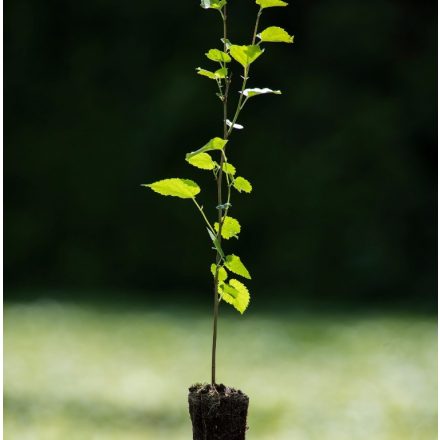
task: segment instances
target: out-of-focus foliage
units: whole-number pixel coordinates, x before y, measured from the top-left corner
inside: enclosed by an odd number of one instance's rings
[[[199,48],[202,39],[206,49],[219,46],[212,28],[219,25],[217,11],[205,14],[197,2],[175,2],[171,8],[165,2],[61,1],[8,0],[5,4],[5,286],[110,286],[208,289],[211,281],[205,271],[209,238],[192,215],[193,206],[177,199],[179,207],[148,196],[140,184],[171,175],[197,180],[200,171],[188,168],[181,159],[222,129],[212,116],[221,111],[218,98],[206,99],[214,84],[199,79],[193,69],[207,61]],[[295,33],[295,46],[270,45],[271,58],[260,57],[250,85],[283,89],[283,100],[265,96],[244,110],[241,122],[247,129],[235,132],[233,157],[243,175],[251,181],[255,191],[253,200],[242,199],[236,215],[247,227],[234,247],[238,254],[252,256],[245,261],[258,286],[270,286],[274,296],[288,287],[291,296],[362,299],[413,296],[417,299],[432,298],[435,287],[436,41],[436,3],[429,1],[326,2],[318,1],[292,3],[289,8],[268,8],[262,18],[261,29],[276,24]],[[231,2],[231,43],[246,41],[253,26],[249,19],[258,6],[251,2]],[[214,199],[208,190],[200,194],[201,203]],[[234,71],[236,82],[241,72]]]
[[[209,379],[209,353],[211,321],[205,312],[197,313],[190,309],[124,307],[97,309],[84,306],[41,302],[22,304],[7,304],[5,309],[4,420],[4,439],[80,440],[89,439],[124,440],[186,440],[191,438],[191,425],[187,410],[187,389],[192,383]],[[308,440],[317,438],[325,440],[433,440],[437,434],[436,358],[436,324],[434,319],[422,315],[344,314],[305,315],[267,314],[250,313],[237,320],[233,311],[226,308],[221,323],[219,350],[219,380],[231,386],[238,386],[250,395],[249,438],[256,440]]]

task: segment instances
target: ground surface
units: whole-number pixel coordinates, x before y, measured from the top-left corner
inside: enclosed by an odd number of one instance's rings
[[[4,338],[5,440],[12,440],[146,440],[190,440],[191,434],[187,406],[187,386],[208,378],[211,322],[207,315],[182,308],[104,308],[43,302],[5,305]],[[433,440],[436,436],[436,320],[423,315],[363,313],[359,314],[265,314],[249,312],[247,316],[224,313],[220,320],[219,367],[218,376],[222,382],[242,389],[251,397],[248,440]]]

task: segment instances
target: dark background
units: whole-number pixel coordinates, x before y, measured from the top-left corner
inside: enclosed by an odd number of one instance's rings
[[[189,291],[204,296],[211,283],[208,267],[214,256],[203,224],[190,201],[165,199],[138,185],[168,177],[194,178],[204,188],[199,198],[210,215],[214,215],[214,184],[209,174],[186,165],[183,156],[221,133],[221,108],[212,82],[195,74],[195,67],[212,67],[202,54],[212,47],[219,47],[221,24],[217,12],[201,10],[197,2],[8,0],[5,4],[4,92],[5,106],[5,250],[5,283],[7,299],[25,291],[33,297],[48,291],[83,292],[123,291],[127,295],[155,296],[157,291]],[[254,276],[250,287],[256,301],[282,297],[313,300],[362,302],[408,300],[414,303],[435,304],[436,268],[436,34],[436,2],[386,0],[364,2],[318,0],[311,2],[292,2],[289,8],[270,8],[263,13],[262,26],[280,25],[296,36],[294,45],[268,44],[266,52],[252,67],[250,87],[282,88],[284,95],[255,97],[240,119],[246,130],[235,132],[229,146],[229,158],[254,185],[252,196],[234,194],[232,215],[239,218],[244,228],[239,241],[228,243],[225,251],[239,253]],[[230,39],[237,44],[249,43],[256,7],[253,1],[230,1]],[[237,87],[239,70],[235,69],[233,87]]]

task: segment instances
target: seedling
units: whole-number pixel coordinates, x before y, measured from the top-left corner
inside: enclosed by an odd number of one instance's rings
[[[222,301],[232,306],[242,314],[247,309],[250,299],[249,291],[245,284],[234,276],[251,279],[251,275],[240,257],[232,253],[226,253],[223,249],[223,241],[238,237],[242,229],[238,220],[230,214],[233,209],[232,200],[233,190],[242,193],[251,193],[252,186],[248,179],[239,175],[236,166],[229,162],[226,149],[234,131],[245,128],[239,123],[239,118],[245,106],[257,96],[268,94],[280,95],[281,91],[268,88],[248,88],[249,75],[252,65],[265,53],[265,43],[293,43],[293,37],[280,27],[272,26],[259,30],[260,18],[267,8],[288,6],[286,2],[279,0],[256,0],[258,8],[255,25],[250,40],[250,44],[241,45],[230,42],[228,38],[228,20],[226,0],[201,0],[202,9],[218,12],[223,24],[222,47],[209,49],[205,54],[208,60],[215,66],[208,69],[197,67],[196,73],[213,81],[222,109],[223,132],[221,136],[213,137],[201,147],[185,155],[186,162],[194,167],[212,172],[214,177],[217,189],[217,200],[212,202],[212,214],[216,212],[216,221],[211,220],[196,197],[201,191],[200,186],[192,180],[180,178],[170,178],[143,185],[162,195],[191,200],[203,219],[211,245],[215,253],[215,261],[209,266],[214,280],[211,384],[213,388],[216,383],[216,360],[217,326],[219,306]],[[233,76],[241,82],[237,94],[232,94],[232,66],[236,62],[241,73]],[[230,113],[231,105],[234,110]]]

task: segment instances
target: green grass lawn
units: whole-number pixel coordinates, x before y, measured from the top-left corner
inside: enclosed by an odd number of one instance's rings
[[[4,439],[9,440],[136,440],[188,440],[192,438],[186,400],[188,386],[195,382],[209,381],[211,324],[210,316],[184,308],[144,307],[137,308],[84,306],[50,302],[10,303],[5,304],[4,332]],[[436,321],[424,315],[392,314],[341,314],[259,313],[250,311],[243,316],[222,310],[219,330],[218,381],[243,389],[250,397],[248,440],[432,440],[437,438],[436,349]]]

